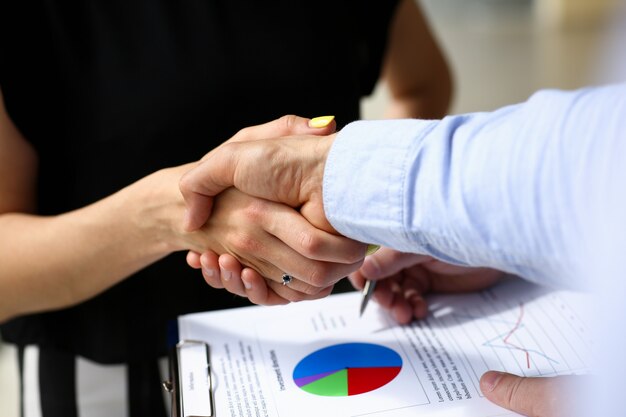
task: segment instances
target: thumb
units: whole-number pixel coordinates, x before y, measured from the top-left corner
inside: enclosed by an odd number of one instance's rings
[[[364,262],[359,272],[367,279],[374,280],[385,278],[395,274],[406,268],[431,259],[429,256],[400,252],[389,248],[383,247],[372,255],[366,257]]]
[[[233,142],[250,141],[286,136],[305,135],[328,135],[335,132],[336,128],[335,116],[322,116],[311,119],[301,117],[293,115],[287,115],[267,123],[245,128],[241,130],[225,143]]]
[[[208,219],[211,213],[213,197],[234,184],[234,179],[238,159],[237,142],[244,142],[293,135],[328,135],[336,130],[336,124],[333,116],[324,116],[312,119],[308,119],[292,115],[288,115],[267,123],[242,129],[229,140],[204,156],[196,166],[181,177],[179,188],[187,206],[184,222],[184,229],[190,232],[201,227]]]
[[[497,405],[523,415],[531,417],[553,417],[566,415],[566,405],[571,402],[570,395],[566,394],[564,388],[569,385],[568,377],[523,377],[501,372],[489,371],[482,376],[480,382],[480,388],[485,397]]]

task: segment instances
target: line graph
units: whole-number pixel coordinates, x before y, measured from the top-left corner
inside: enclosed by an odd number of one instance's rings
[[[436,316],[431,323],[432,327],[444,337],[462,360],[468,373],[476,387],[481,375],[488,370],[497,370],[524,376],[542,376],[581,373],[586,371],[588,367],[585,359],[590,348],[586,326],[563,298],[550,294],[516,299],[506,294],[500,297],[484,293],[477,302],[470,304],[449,305],[447,313]],[[512,286],[511,293],[516,293]]]
[[[530,369],[530,358],[529,351],[522,347],[520,347],[513,343],[509,341],[510,337],[519,329],[523,318],[524,312],[524,306],[523,301],[520,305],[520,313],[518,318],[514,326],[503,339],[503,343],[512,347],[525,353],[527,365],[527,368]]]
[[[523,323],[524,313],[524,304],[523,302],[519,304],[519,315],[516,321],[507,321],[487,318],[486,320],[511,326],[510,330],[498,334],[494,337],[483,342],[481,346],[497,349],[515,350],[523,353],[524,355],[527,369],[531,369],[531,354],[539,356],[554,364],[559,364],[558,360],[551,357],[541,350],[524,347],[512,342],[512,337],[516,332],[525,330],[527,326]],[[459,314],[456,316],[466,319],[471,319],[476,320],[485,318],[481,317]]]

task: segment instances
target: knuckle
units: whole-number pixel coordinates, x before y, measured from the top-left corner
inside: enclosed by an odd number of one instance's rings
[[[245,233],[241,233],[235,235],[231,237],[231,243],[234,248],[236,252],[251,253],[257,252],[260,248],[260,246],[256,240],[251,236]]]
[[[321,288],[328,286],[329,282],[329,275],[330,269],[328,265],[320,262],[316,262],[309,274],[309,285],[316,287]]]
[[[364,258],[360,258],[355,262],[350,264],[350,267],[351,271],[356,271],[360,269],[363,266],[364,262]]]
[[[283,115],[279,120],[280,127],[283,131],[286,134],[290,134],[288,133],[292,132],[297,124],[297,117],[294,115]]]
[[[352,243],[350,250],[347,255],[345,261],[350,264],[362,264],[364,260],[365,256],[365,249],[362,244],[356,244]]]
[[[310,258],[318,255],[323,245],[322,239],[317,235],[308,231],[304,231],[300,233],[299,242],[301,250],[303,255]]]
[[[516,410],[524,406],[524,401],[526,400],[523,395],[522,389],[522,385],[524,380],[521,378],[514,378],[514,380],[508,384],[505,385],[506,392],[505,397],[506,404],[507,404],[512,408]]]
[[[190,170],[182,175],[178,182],[179,190],[184,194],[191,191],[193,182],[192,180]]]
[[[254,200],[249,203],[243,211],[244,216],[250,223],[257,224],[261,223],[263,221],[265,212],[263,205],[260,200]]]
[[[233,137],[230,142],[225,143],[224,146],[227,146],[237,141],[243,141],[247,139],[253,129],[250,127],[245,127],[245,128],[240,129]]]

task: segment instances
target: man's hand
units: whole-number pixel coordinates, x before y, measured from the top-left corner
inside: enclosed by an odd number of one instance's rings
[[[293,116],[286,116],[280,119],[265,124],[244,129],[227,142],[207,154],[200,163],[182,177],[179,185],[188,209],[185,221],[185,228],[190,231],[200,228],[207,220],[211,212],[213,197],[225,189],[233,186],[247,194],[273,201],[284,203],[292,207],[299,207],[301,212],[314,226],[327,231],[333,231],[324,214],[322,200],[322,181],[326,157],[335,135],[318,136],[322,133],[332,133],[335,127],[334,123],[321,127],[309,127],[309,120]],[[274,139],[286,135],[301,135]]]
[[[428,308],[424,295],[433,292],[468,292],[486,288],[494,284],[503,274],[499,271],[483,268],[472,268],[449,265],[428,256],[399,252],[389,248],[383,248],[366,258],[362,267],[356,272],[350,275],[351,282],[357,288],[362,288],[366,279],[379,281],[374,294],[374,298],[383,308],[388,309],[397,321],[401,323],[407,323],[414,319],[424,318],[428,312]]]
[[[585,377],[573,376],[545,377],[521,377],[506,373],[490,371],[481,376],[480,387],[485,397],[497,405],[523,415],[531,417],[569,417],[581,415],[575,411],[581,408],[575,399],[580,398]]]

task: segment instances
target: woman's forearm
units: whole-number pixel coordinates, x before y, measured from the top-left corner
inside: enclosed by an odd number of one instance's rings
[[[181,204],[171,204],[170,191],[163,184],[163,179],[177,174],[164,170],[147,177],[100,201],[80,209],[60,215],[47,217],[18,213],[8,213],[0,215],[0,298],[0,321],[19,314],[59,308],[75,304],[91,297],[112,286],[137,271],[176,250],[182,249],[182,244],[177,243],[172,231],[174,219],[182,219],[183,209]],[[169,187],[176,192],[175,178],[171,178],[173,182]]]

